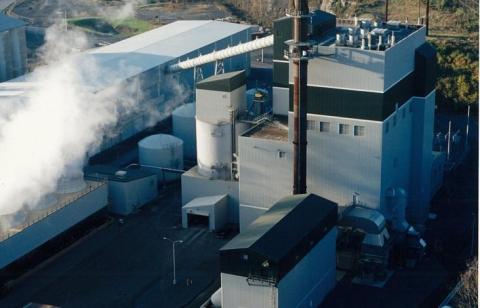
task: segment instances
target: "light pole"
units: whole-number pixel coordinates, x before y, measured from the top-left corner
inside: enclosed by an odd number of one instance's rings
[[[173,285],[177,284],[176,283],[176,269],[175,252],[175,244],[178,244],[183,243],[183,240],[173,240],[166,237],[163,237],[163,239],[168,241],[172,243],[172,248],[173,266]]]

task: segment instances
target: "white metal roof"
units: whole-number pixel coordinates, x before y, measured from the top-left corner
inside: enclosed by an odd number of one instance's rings
[[[26,25],[26,23],[24,21],[17,19],[11,17],[4,14],[0,12],[0,32],[7,31],[11,29],[22,27]]]
[[[100,91],[116,83],[127,79],[172,60],[186,55],[196,50],[209,45],[226,37],[231,36],[250,28],[250,26],[246,25],[210,20],[192,20],[190,21],[177,21],[110,45],[95,49],[82,53],[75,58],[80,69],[85,68],[81,73],[87,83],[86,86],[94,91]],[[19,83],[34,76],[30,74],[0,84],[0,92],[11,82]],[[91,65],[84,65],[80,63],[92,63],[94,60],[98,69],[93,72],[89,69]]]
[[[192,200],[183,206],[183,208],[193,208],[206,207],[210,207],[215,205],[228,196],[224,194],[222,195],[218,195],[202,197],[199,197]]]

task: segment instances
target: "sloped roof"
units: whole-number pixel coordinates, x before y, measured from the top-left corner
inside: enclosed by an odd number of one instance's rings
[[[22,27],[26,25],[27,24],[23,21],[18,19],[13,18],[2,13],[0,13],[0,32],[7,31],[11,29]]]
[[[246,276],[250,273],[258,271],[263,266],[257,262],[267,260],[271,265],[272,270],[270,274],[278,280],[299,262],[333,227],[336,223],[337,215],[337,204],[314,194],[306,194],[287,197],[279,201],[257,219],[245,230],[220,249],[222,272]],[[240,264],[243,255],[247,255],[246,259],[251,264]]]
[[[214,75],[201,81],[196,84],[197,89],[211,90],[214,91],[230,92],[246,84],[246,75],[244,70],[236,71],[228,73]]]
[[[211,206],[216,204],[226,198],[228,198],[227,197],[226,193],[222,195],[218,195],[202,197],[199,197],[192,200],[183,206],[183,208],[190,208],[207,207],[211,207]]]

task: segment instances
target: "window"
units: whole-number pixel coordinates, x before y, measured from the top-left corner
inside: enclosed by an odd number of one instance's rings
[[[316,130],[316,121],[312,120],[307,120],[307,130]]]
[[[406,108],[403,108],[402,111],[402,118],[405,118],[406,116]]]
[[[393,117],[393,126],[396,126],[397,122],[397,118],[396,113]]]
[[[409,112],[411,113],[413,110],[413,102],[410,102],[409,105]]]
[[[387,120],[385,123],[385,133],[388,133],[389,131],[389,123]]]
[[[397,157],[395,157],[393,161],[393,167],[396,168],[398,167],[399,162]]]
[[[365,127],[363,126],[356,126],[358,125],[354,126],[354,135],[357,136],[364,136],[365,134]]]
[[[277,153],[278,154],[278,158],[284,158],[285,156],[285,152],[279,150]]]
[[[347,124],[339,124],[339,134],[348,135],[350,132],[350,126]]]
[[[328,122],[320,122],[320,127],[319,125],[320,132],[329,132],[330,130],[330,123]]]

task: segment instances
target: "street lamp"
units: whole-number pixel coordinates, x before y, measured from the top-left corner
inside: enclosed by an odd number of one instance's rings
[[[163,239],[168,241],[172,243],[172,247],[173,265],[173,285],[177,284],[176,283],[176,270],[175,253],[175,244],[179,244],[184,242],[181,240],[173,240],[166,237],[163,237]]]

